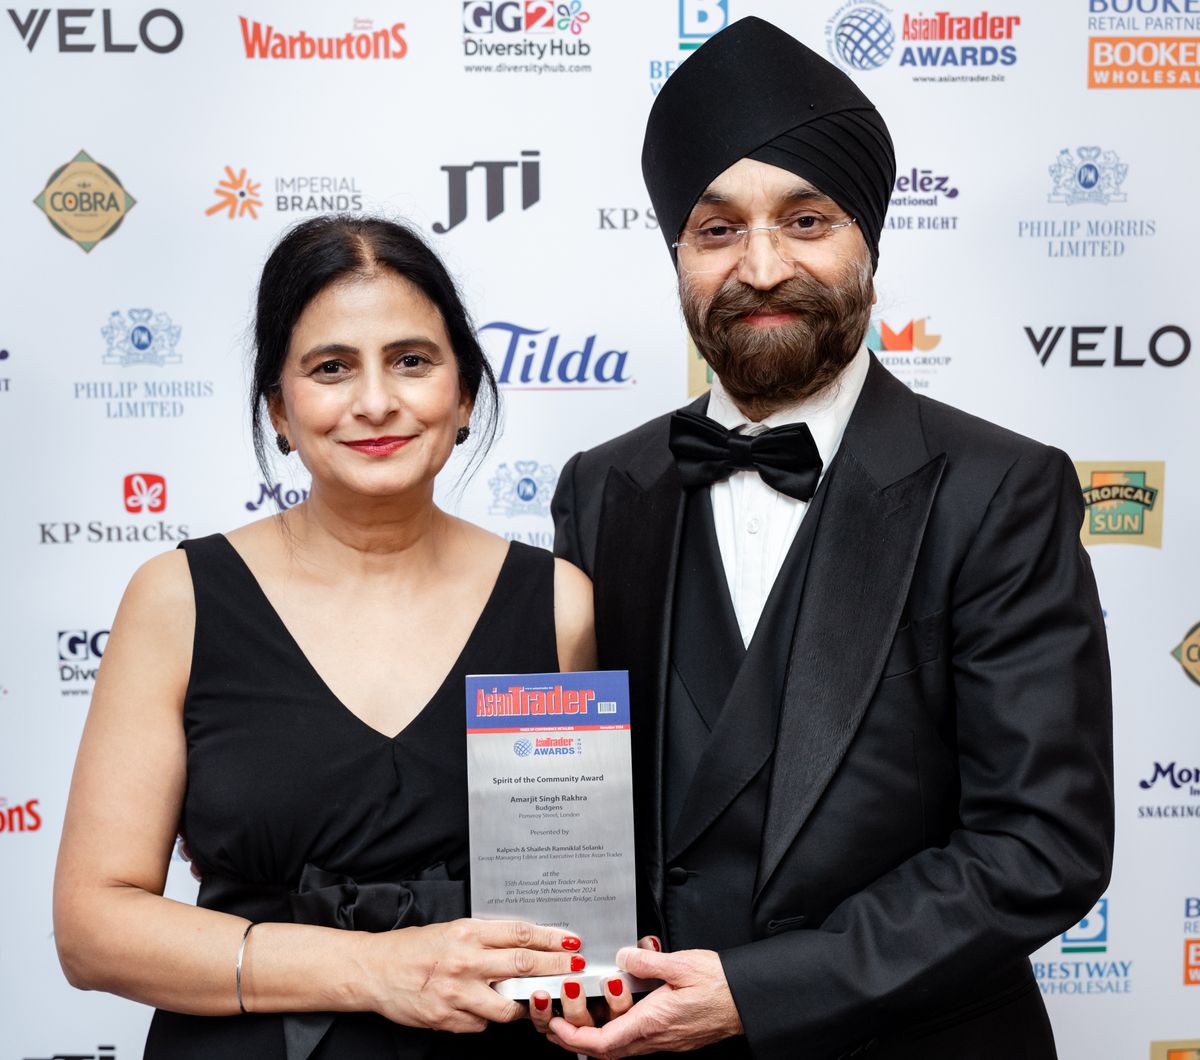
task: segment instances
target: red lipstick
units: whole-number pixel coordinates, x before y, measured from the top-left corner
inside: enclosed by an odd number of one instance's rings
[[[385,437],[344,441],[341,444],[365,455],[377,457],[385,457],[397,451],[411,441],[411,437],[403,436],[383,436]]]

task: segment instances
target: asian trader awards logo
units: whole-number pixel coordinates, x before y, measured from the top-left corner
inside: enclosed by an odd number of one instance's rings
[[[1157,548],[1162,548],[1165,465],[1164,461],[1126,461],[1092,462],[1076,461],[1075,465],[1083,495],[1085,515],[1080,537],[1085,545],[1114,544],[1134,544]]]

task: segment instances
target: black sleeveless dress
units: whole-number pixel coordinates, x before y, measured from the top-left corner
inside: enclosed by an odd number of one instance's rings
[[[439,922],[469,915],[464,676],[470,673],[549,672],[558,670],[553,610],[553,559],[548,552],[512,542],[493,591],[460,656],[431,700],[402,732],[392,739],[357,718],[336,698],[303,654],[238,553],[222,534],[184,542],[195,592],[196,624],[192,666],[184,706],[188,777],[180,828],[203,879],[196,904],[261,921],[306,923],[374,931]],[[491,1027],[482,1034],[454,1035],[396,1025],[373,1013],[202,1017],[157,1010],[151,1023],[144,1056],[150,1060],[370,1060],[507,1055],[563,1057],[525,1022]],[[421,629],[396,630],[407,651],[421,646]],[[230,990],[233,994],[235,953],[230,953]]]

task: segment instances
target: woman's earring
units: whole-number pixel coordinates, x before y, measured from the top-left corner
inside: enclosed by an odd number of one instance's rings
[[[455,445],[462,445],[468,438],[470,434],[470,430],[469,426],[462,426],[457,431],[455,439]]]
[[[286,456],[290,454],[292,448],[287,438],[281,433],[277,432],[275,440],[277,448],[282,455]]]

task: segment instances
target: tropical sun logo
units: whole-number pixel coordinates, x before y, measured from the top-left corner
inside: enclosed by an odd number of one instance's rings
[[[217,201],[206,210],[206,217],[225,211],[230,219],[248,215],[257,220],[257,211],[264,204],[259,196],[261,184],[250,179],[245,167],[235,172],[231,166],[224,166],[226,178],[220,181],[214,191]]]

